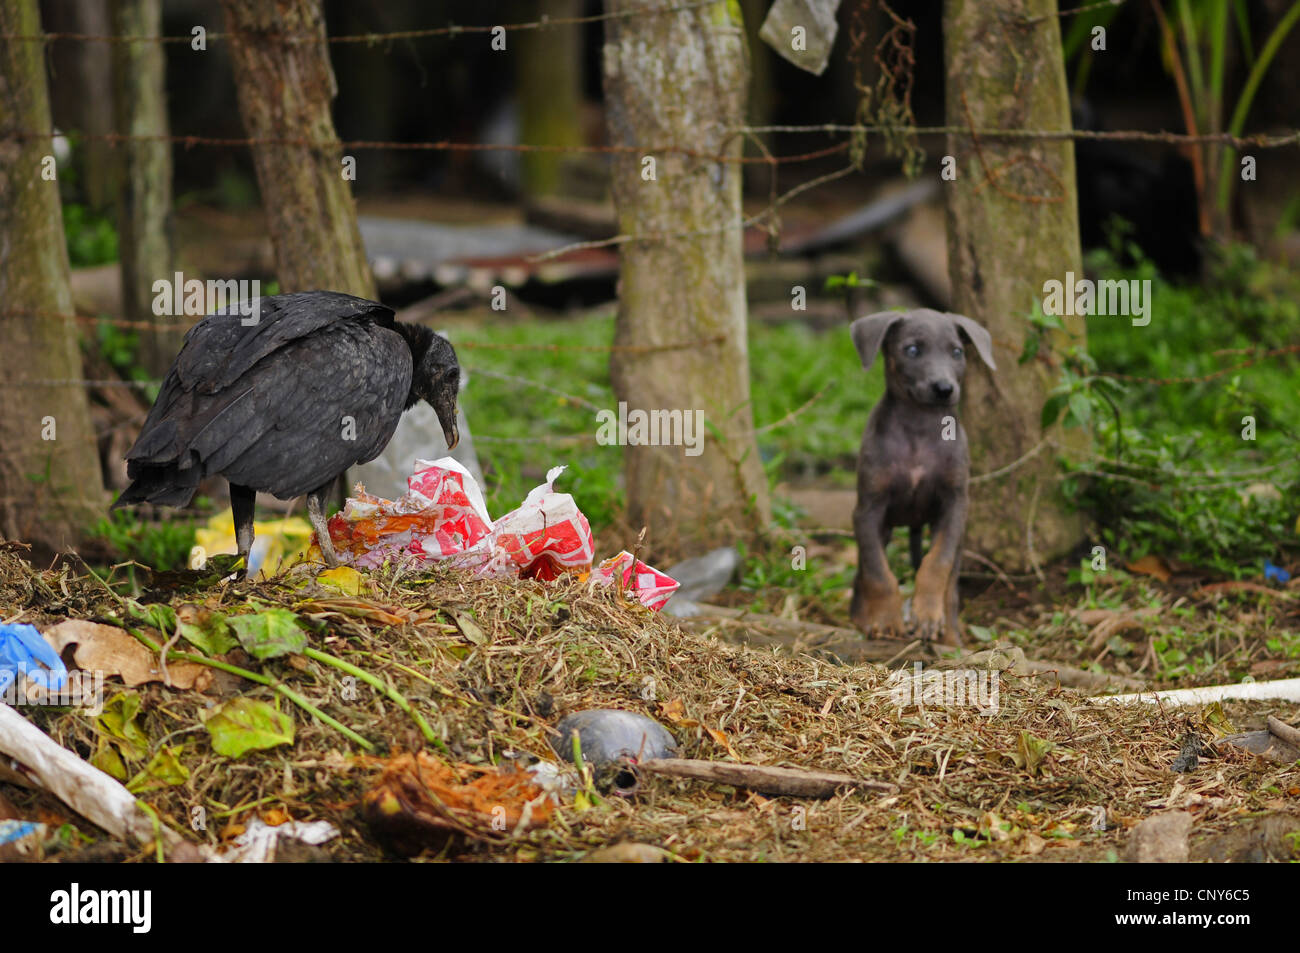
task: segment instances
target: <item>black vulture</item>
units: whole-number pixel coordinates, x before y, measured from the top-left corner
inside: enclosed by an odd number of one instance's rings
[[[187,506],[204,477],[218,473],[228,479],[238,550],[246,565],[252,544],[255,495],[259,490],[287,500],[306,493],[308,513],[327,563],[338,565],[325,522],[324,496],[348,467],[375,459],[391,439],[402,413],[422,398],[435,409],[450,449],[459,440],[455,415],[460,366],[450,343],[427,327],[396,322],[393,310],[379,303],[337,292],[310,291],[259,298],[251,317],[235,305],[202,318],[189,332],[134,445],[126,455],[129,485],[112,506],[146,503]]]

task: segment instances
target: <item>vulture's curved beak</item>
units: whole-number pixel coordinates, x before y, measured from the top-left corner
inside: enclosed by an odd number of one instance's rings
[[[459,441],[459,435],[458,428],[453,418],[449,426],[444,425],[443,429],[448,451],[453,450],[457,445]]]

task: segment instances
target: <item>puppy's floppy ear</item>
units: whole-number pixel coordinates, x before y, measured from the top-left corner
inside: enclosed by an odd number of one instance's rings
[[[983,362],[993,371],[997,370],[993,357],[991,336],[988,331],[972,319],[960,314],[949,313],[948,317],[953,321],[960,331],[964,333],[974,345]]]
[[[907,312],[891,311],[872,314],[854,320],[850,327],[851,336],[860,357],[863,369],[868,371],[873,363],[884,339],[890,328],[907,316]]]

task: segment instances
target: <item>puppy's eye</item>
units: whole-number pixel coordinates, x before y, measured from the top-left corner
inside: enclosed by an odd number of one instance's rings
[[[921,350],[919,345],[915,344],[909,344],[904,349],[904,355],[914,358],[920,355]]]
[[[964,353],[963,349],[960,347],[954,347],[952,350],[952,356],[955,358],[959,358],[963,357]]]

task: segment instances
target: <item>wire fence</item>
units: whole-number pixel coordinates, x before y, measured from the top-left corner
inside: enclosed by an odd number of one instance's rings
[[[161,142],[184,148],[301,148],[336,154],[357,151],[454,153],[497,152],[623,156],[669,155],[722,164],[769,166],[773,175],[772,198],[759,213],[711,229],[677,233],[621,235],[569,245],[530,257],[529,262],[546,261],[586,249],[612,247],[634,241],[677,240],[754,227],[766,228],[773,237],[779,234],[778,210],[796,197],[861,169],[861,140],[874,135],[889,143],[901,137],[952,137],[971,140],[985,174],[984,184],[1004,192],[996,172],[983,163],[980,141],[1090,141],[1215,146],[1240,150],[1300,147],[1300,129],[1245,135],[1227,133],[1193,134],[1143,130],[1106,131],[1062,129],[976,128],[968,112],[965,125],[920,125],[909,122],[879,122],[743,125],[728,129],[726,135],[754,143],[762,155],[704,151],[673,143],[650,145],[567,145],[467,142],[446,140],[414,141],[319,139],[300,137],[222,137],[191,134],[140,134],[23,130],[6,133],[5,138],[19,141],[52,140],[60,134],[116,146]],[[356,44],[378,47],[391,42],[525,31],[698,11],[716,4],[717,0],[692,0],[656,9],[643,7],[578,17],[548,17],[508,24],[448,25],[418,29],[338,35],[315,32],[202,32],[206,42],[279,41],[289,44]],[[458,341],[458,349],[500,351],[642,353],[689,350],[720,345],[726,337],[718,335],[691,341],[654,345],[522,344]],[[48,44],[56,42],[194,44],[195,35],[124,35],[55,32],[34,34],[0,33],[0,41]],[[1162,386],[1203,383],[1271,358],[1300,352],[1300,344],[1245,352],[1246,360],[1199,377],[1150,378],[1102,371],[1107,376],[1128,382]],[[157,323],[111,316],[92,316],[26,309],[0,309],[0,318],[37,317],[133,330],[157,330]],[[848,166],[804,181],[778,195],[774,186],[777,167],[814,162],[848,152]],[[66,386],[147,390],[161,381],[74,378],[0,381],[2,388]],[[759,136],[843,136],[845,140],[818,149],[789,154],[773,154]],[[517,386],[539,389],[591,410],[600,409],[582,398],[558,390],[545,383],[482,368],[466,369]],[[1101,0],[1040,17],[1009,17],[1008,26],[1026,26],[1119,5],[1124,0]],[[505,443],[594,440],[594,433],[521,437],[475,435],[476,441]],[[815,405],[826,389],[759,430],[765,432],[790,423]],[[1024,465],[1044,448],[1042,443],[1016,461],[973,480],[980,482],[1003,476]],[[1066,190],[1055,174],[1038,161],[1060,192],[1046,195],[1010,195],[1025,202],[1061,201]]]

